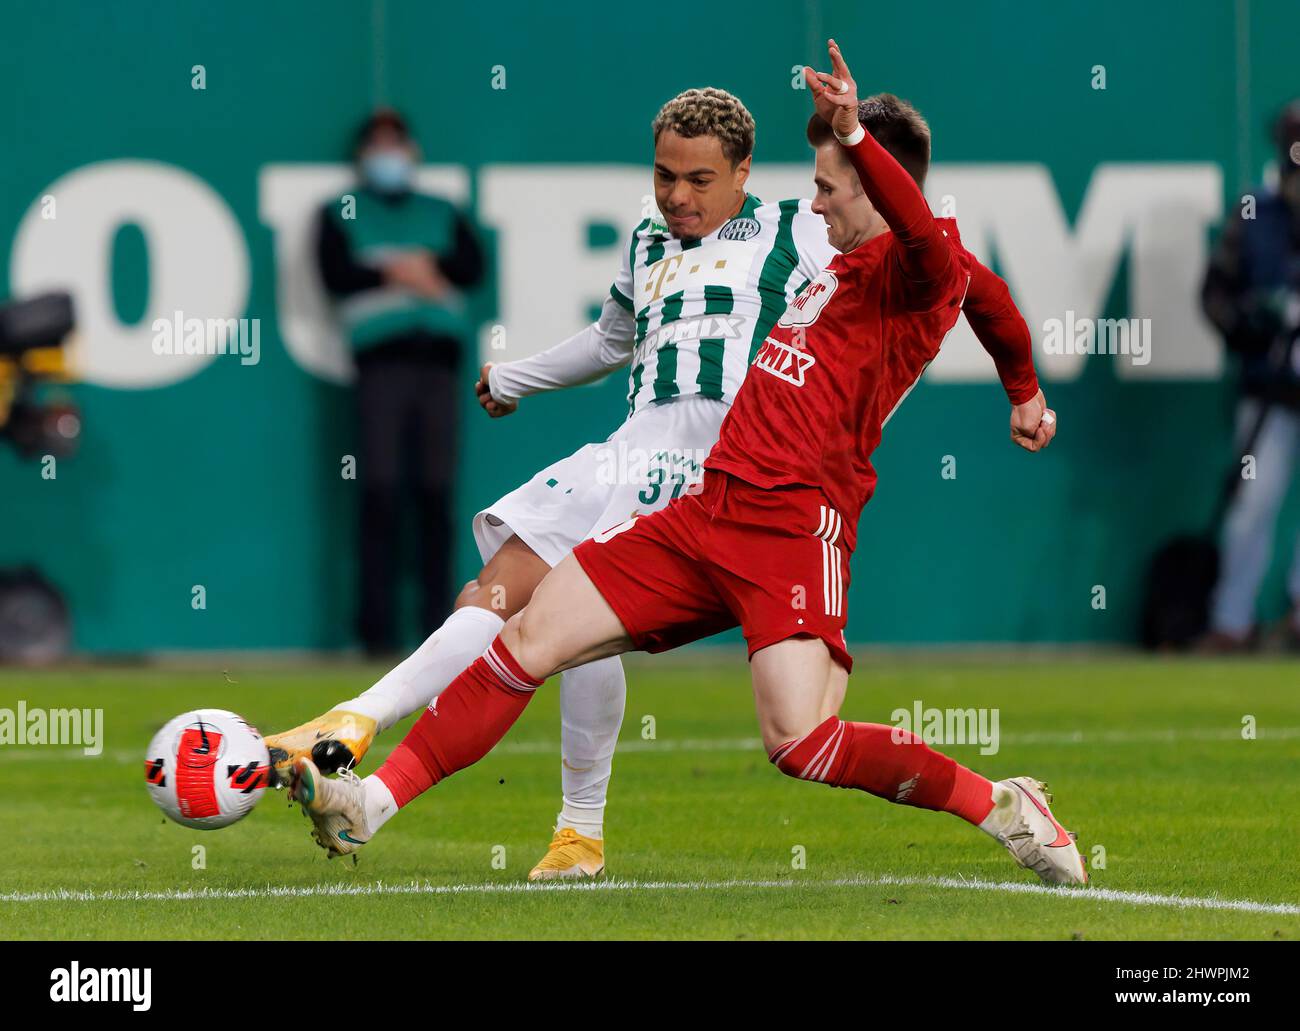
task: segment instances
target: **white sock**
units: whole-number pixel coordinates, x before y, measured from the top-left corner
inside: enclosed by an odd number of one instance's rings
[[[556,830],[569,828],[586,837],[603,840],[603,824],[604,804],[592,807],[576,805],[565,797],[562,810],[557,816]]]
[[[563,808],[558,818],[557,829],[569,827],[585,836],[600,839],[603,834],[603,817],[614,752],[625,709],[626,682],[621,659],[612,657],[564,671],[561,678],[562,754]]]
[[[367,716],[378,721],[378,732],[387,729],[409,715],[426,707],[462,672],[487,649],[503,627],[505,621],[493,611],[467,605],[454,611],[438,629],[411,655],[360,696],[340,704],[334,708]]]
[[[366,825],[372,835],[398,811],[398,807],[390,791],[381,779],[373,774],[363,779],[362,784],[365,794]]]
[[[1019,811],[1019,799],[1014,789],[1006,787],[997,781],[992,783],[992,800],[995,806],[979,825],[979,829],[996,838],[1009,827]]]

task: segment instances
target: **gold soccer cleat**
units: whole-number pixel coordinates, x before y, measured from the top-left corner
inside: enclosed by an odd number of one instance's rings
[[[545,855],[528,875],[529,881],[590,878],[599,877],[604,871],[603,840],[586,837],[568,827],[556,831]]]
[[[309,757],[321,772],[327,774],[355,767],[365,755],[377,731],[377,721],[367,716],[341,710],[332,710],[318,718],[286,732],[267,736],[265,740],[276,776],[276,786],[291,786],[296,760]]]

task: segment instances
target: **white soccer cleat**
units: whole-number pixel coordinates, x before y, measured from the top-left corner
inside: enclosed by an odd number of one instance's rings
[[[314,823],[313,839],[333,857],[356,853],[371,837],[366,818],[365,790],[359,777],[350,770],[343,771],[334,779],[324,777],[310,758],[300,757],[295,764],[295,779],[293,795]]]
[[[996,782],[995,809],[981,826],[1005,846],[1019,865],[1034,872],[1048,885],[1085,885],[1088,878],[1083,858],[1076,845],[1076,835],[1067,831],[1053,816],[1048,805],[1052,798],[1046,791],[1046,785],[1030,777],[1017,777]]]

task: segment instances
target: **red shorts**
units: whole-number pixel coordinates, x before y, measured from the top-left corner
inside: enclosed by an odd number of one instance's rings
[[[831,508],[821,490],[809,487],[763,489],[719,471],[708,471],[700,494],[687,494],[655,514],[637,517],[593,536],[576,547],[574,556],[614,611],[638,649],[653,652],[668,650],[739,625],[743,630],[751,657],[756,651],[789,638],[803,636],[821,638],[841,667],[852,670],[844,636],[850,556],[840,515]]]

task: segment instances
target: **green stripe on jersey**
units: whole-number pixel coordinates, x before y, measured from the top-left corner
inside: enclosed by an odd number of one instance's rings
[[[645,368],[644,361],[637,363],[632,372],[628,398],[629,404],[629,414],[634,410],[635,400],[641,390]],[[664,237],[656,233],[647,247],[644,266],[649,267],[662,258],[664,253]],[[652,304],[647,304],[636,316],[636,343],[643,341],[647,332]],[[631,258],[632,268],[636,265],[635,255],[637,244],[637,237],[634,233]],[[647,219],[642,226],[650,224]],[[680,296],[677,303],[680,310]],[[668,299],[665,299],[665,308]]]
[[[676,344],[670,342],[660,346],[657,351],[656,378],[654,384],[654,400],[658,401],[679,394],[680,390],[677,383],[678,350]],[[659,330],[679,320],[684,300],[684,293],[679,291],[664,298]]]
[[[635,400],[641,389],[644,372],[644,363],[638,363],[632,372],[628,398],[630,416],[635,409]]]
[[[721,228],[707,237],[689,240],[675,239],[659,223],[651,221],[640,226],[629,260],[633,278],[633,305],[635,350],[629,374],[629,415],[644,406],[690,393],[717,399],[731,398],[739,387],[755,351],[785,307],[791,275],[798,261],[793,230],[801,209],[799,200],[765,204],[749,193],[731,221],[740,221],[723,236]]]
[[[793,267],[797,264],[798,258],[794,248],[792,224],[801,203],[797,200],[784,200],[778,204],[780,213],[775,241],[764,262],[758,285],[761,302],[761,310],[754,327],[748,359],[751,365],[761,344],[786,307],[785,284]]]
[[[629,252],[629,269],[634,269],[636,266],[636,254],[640,238],[639,233],[648,226],[650,220],[648,218],[642,220],[633,232]]]
[[[645,266],[649,267],[662,258],[664,253],[664,237],[656,236],[653,242],[648,245],[646,255]]]
[[[702,396],[721,400],[723,394],[723,360],[725,352],[725,340],[721,338],[705,338],[698,342],[699,364],[697,379],[698,393]],[[734,298],[731,288],[724,286],[705,286],[705,315],[716,315],[731,314],[734,309]]]
[[[642,220],[633,231],[628,254],[628,270],[634,269],[636,265],[636,253],[639,241],[639,233],[651,222],[648,218]],[[610,289],[610,296],[625,309],[631,313],[634,309],[634,302],[631,297],[623,294],[618,288],[617,283],[613,283]],[[633,275],[633,287],[636,280]]]

